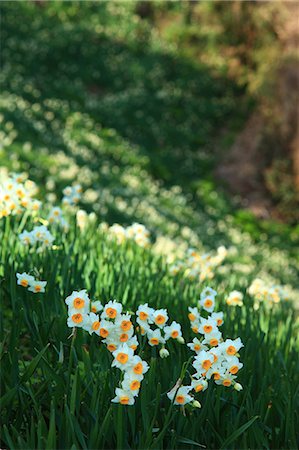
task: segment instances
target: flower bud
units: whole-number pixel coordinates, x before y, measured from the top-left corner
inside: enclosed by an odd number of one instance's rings
[[[185,343],[185,339],[181,336],[180,335],[177,339],[177,342],[181,344],[184,344]]]
[[[201,403],[199,401],[195,400],[190,404],[195,408],[201,408]]]
[[[167,358],[169,355],[169,351],[164,347],[160,350],[159,354],[161,358]]]
[[[235,383],[234,385],[234,389],[238,391],[240,391],[244,388],[243,387],[240,383]]]

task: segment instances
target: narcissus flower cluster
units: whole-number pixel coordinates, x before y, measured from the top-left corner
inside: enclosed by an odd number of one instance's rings
[[[209,253],[201,254],[196,250],[192,248],[188,249],[187,253],[185,258],[179,260],[170,265],[170,272],[173,276],[181,272],[185,276],[191,280],[195,280],[204,281],[205,279],[209,279],[214,278],[215,268],[221,264],[227,255],[227,250],[222,246],[217,249],[217,254]]]
[[[150,243],[150,234],[148,230],[147,230],[145,226],[139,223],[134,223],[128,227],[124,227],[118,224],[115,224],[108,228],[108,232],[109,232],[111,236],[115,237],[118,243],[120,244],[128,239],[132,239],[137,244],[142,247],[148,247]]]
[[[244,296],[242,292],[235,290],[231,292],[226,299],[226,301],[227,305],[232,306],[243,306],[243,298]]]
[[[82,328],[91,334],[94,333],[100,337],[113,357],[112,366],[120,369],[122,373],[121,388],[116,388],[115,397],[112,401],[126,405],[131,405],[135,403],[135,399],[139,393],[141,382],[149,368],[148,364],[139,357],[135,352],[139,344],[137,338],[134,334],[134,326],[131,320],[131,315],[123,312],[122,304],[114,300],[109,302],[103,306],[100,301],[91,302],[85,289],[80,291],[74,291],[65,301],[68,306],[68,318],[67,323],[70,328],[78,327]]]
[[[62,209],[59,207],[52,207],[52,209],[51,209],[47,219],[50,225],[51,224],[55,224],[61,227],[64,231],[68,231],[69,227],[69,225],[66,219],[64,218]]]
[[[17,280],[17,284],[25,288],[28,288],[28,291],[30,291],[34,293],[44,293],[47,282],[48,281],[43,281],[37,280],[33,277],[35,276],[30,275],[25,272],[21,273],[16,273]]]
[[[38,211],[42,203],[32,197],[36,196],[37,190],[36,185],[30,180],[28,180],[24,174],[13,174],[0,183],[0,218],[12,215],[22,214],[25,210]]]
[[[19,234],[19,238],[21,242],[25,245],[32,246],[36,244],[40,245],[39,246],[39,250],[43,250],[44,248],[49,247],[51,246],[54,240],[54,237],[44,224],[40,226],[36,226],[31,232],[26,231],[26,230]]]
[[[67,186],[63,191],[64,197],[63,195],[62,203],[65,205],[69,205],[73,206],[78,204],[81,198],[82,194],[82,188],[80,184],[77,184],[73,186]]]
[[[265,304],[266,307],[272,308],[274,304],[279,303],[288,299],[288,295],[286,290],[283,286],[279,285],[275,285],[265,282],[261,279],[257,278],[258,279],[254,279],[248,289],[248,293],[254,298],[254,309],[259,309],[261,303]]]
[[[68,307],[68,316],[67,323],[70,328],[77,327],[98,335],[114,358],[110,367],[116,367],[122,372],[120,386],[116,388],[115,395],[112,402],[128,405],[133,405],[138,394],[144,375],[149,369],[149,365],[140,356],[135,354],[139,344],[131,314],[123,312],[123,305],[115,300],[111,300],[103,306],[100,301],[91,302],[86,289],[74,292],[64,300]],[[189,317],[193,331],[202,337],[196,337],[187,345],[196,355],[193,360],[194,373],[188,386],[182,386],[180,382],[167,394],[170,400],[177,405],[184,405],[191,402],[198,407],[199,403],[195,401],[193,394],[207,389],[209,380],[226,387],[233,386],[237,390],[241,390],[242,386],[235,381],[238,371],[244,366],[239,360],[239,350],[243,345],[240,338],[224,340],[219,329],[223,323],[223,312],[214,312],[216,293],[212,288],[205,288],[201,294],[197,307],[189,307]],[[166,309],[153,309],[146,303],[139,306],[136,312],[137,330],[141,336],[146,336],[148,344],[152,347],[160,348],[160,357],[169,356],[169,352],[165,347],[166,342],[171,338],[183,344],[184,340],[182,336],[181,325],[176,322],[168,323],[168,313]],[[202,311],[206,316],[201,315]]]
[[[174,321],[170,324],[167,324],[168,320],[168,313],[166,309],[156,309],[149,307],[147,303],[139,306],[136,312],[137,318],[136,320],[138,324],[141,335],[146,336],[150,346],[160,348],[160,357],[168,357],[169,353],[165,348],[166,342],[170,339],[174,339],[181,343],[185,343],[182,336],[181,325]]]
[[[239,392],[243,387],[235,381],[239,370],[244,366],[239,360],[239,350],[244,346],[240,338],[232,340],[228,339],[224,340],[219,329],[223,323],[223,312],[214,313],[216,291],[210,288],[206,288],[202,293],[197,307],[189,307],[189,318],[193,332],[200,336],[196,337],[187,345],[196,355],[193,359],[192,365],[195,370],[191,377],[190,385],[186,386],[177,385],[168,393],[168,397],[177,405],[184,405],[194,401],[193,395],[207,389],[209,382],[213,380],[216,384],[228,387],[232,386]]]

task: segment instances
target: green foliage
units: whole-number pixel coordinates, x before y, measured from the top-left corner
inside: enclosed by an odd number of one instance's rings
[[[241,355],[244,366],[239,378],[245,389],[240,393],[211,386],[200,398],[202,409],[193,411],[186,409],[186,416],[170,406],[165,394],[175,383],[179,376],[183,364],[190,356],[187,347],[172,343],[171,356],[166,360],[160,360],[155,351],[144,347],[140,355],[149,361],[151,367],[142,385],[141,393],[134,407],[124,407],[109,404],[120,374],[110,368],[111,357],[98,338],[79,331],[69,340],[70,329],[66,326],[67,313],[63,298],[73,290],[86,287],[93,298],[100,298],[103,302],[113,297],[121,300],[129,311],[144,302],[168,308],[172,319],[182,322],[185,338],[190,341],[191,335],[187,318],[187,305],[194,305],[203,286],[178,278],[170,277],[165,264],[161,258],[128,242],[120,246],[109,240],[92,225],[82,232],[73,226],[67,235],[56,232],[55,249],[42,253],[30,252],[17,240],[18,221],[6,219],[1,221],[1,254],[0,258],[1,282],[1,365],[6,369],[1,371],[2,394],[1,401],[2,439],[4,447],[15,448],[192,448],[204,445],[208,448],[255,448],[262,445],[268,448],[295,448],[295,418],[294,414],[298,372],[292,312],[288,305],[282,303],[270,314],[265,310],[254,312],[251,297],[245,297],[245,308],[229,308],[223,302],[224,295],[229,292],[231,282],[225,283],[219,276],[213,280],[212,287],[221,287],[219,308],[225,311],[224,336],[239,337],[246,343]],[[16,285],[15,272],[36,268],[41,279],[48,279],[46,294],[36,295]],[[29,217],[25,227],[32,228]],[[250,283],[247,274],[242,282]]]
[[[18,449],[91,448],[240,448],[295,448],[297,385],[296,348],[296,328],[293,310],[289,304],[278,305],[274,311],[253,311],[252,299],[245,295],[244,308],[230,309],[224,303],[224,296],[236,287],[245,292],[254,276],[267,273],[278,281],[294,287],[298,276],[296,245],[298,241],[298,230],[256,219],[246,211],[236,211],[224,195],[217,191],[211,175],[215,157],[213,147],[222,141],[221,131],[224,125],[230,137],[241,124],[249,101],[242,87],[224,77],[225,71],[194,59],[157,35],[157,30],[136,15],[134,2],[1,2],[2,15],[1,135],[0,164],[13,171],[27,171],[40,187],[40,198],[60,203],[62,189],[74,181],[81,183],[85,192],[81,206],[89,212],[97,212],[97,222],[82,232],[73,223],[67,235],[56,230],[55,249],[42,253],[30,252],[19,243],[17,234],[34,224],[26,214],[21,223],[15,218],[0,219],[0,228],[1,371],[1,443],[4,448]],[[244,366],[239,378],[245,389],[239,393],[211,386],[201,397],[202,410],[186,410],[186,416],[169,405],[166,393],[175,383],[190,354],[187,348],[174,343],[170,359],[161,360],[154,350],[144,349],[141,356],[149,361],[151,368],[144,381],[136,406],[125,408],[110,403],[119,374],[110,368],[111,357],[95,337],[80,332],[70,340],[64,299],[74,289],[87,288],[92,297],[104,301],[115,298],[123,302],[129,310],[144,302],[168,308],[171,318],[182,323],[185,339],[192,338],[186,315],[189,304],[194,306],[203,285],[170,276],[164,259],[152,251],[142,249],[129,242],[119,246],[97,229],[98,221],[127,224],[141,221],[151,230],[153,237],[168,236],[178,245],[193,246],[207,252],[223,244],[231,248],[226,266],[216,276],[211,285],[220,292],[220,309],[225,311],[224,336],[239,337],[246,343],[242,355]],[[49,281],[45,295],[34,295],[16,285],[16,271],[37,270],[41,279]],[[162,1],[157,7],[163,13],[167,7]],[[209,36],[211,49],[217,36]],[[173,4],[170,9],[175,14],[179,5]],[[196,30],[188,29],[192,41]]]

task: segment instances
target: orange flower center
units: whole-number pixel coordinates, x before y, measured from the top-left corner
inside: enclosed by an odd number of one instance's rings
[[[218,344],[218,340],[215,338],[214,338],[210,340],[210,345],[213,346],[217,346]]]
[[[133,371],[135,372],[133,373],[140,374],[138,375],[142,374],[143,368],[143,366],[141,362],[137,363],[134,367]]]
[[[183,404],[185,400],[185,396],[181,395],[178,395],[176,398],[176,402],[180,404]]]
[[[229,355],[235,355],[236,353],[236,348],[232,345],[231,345],[226,349],[226,353]]]
[[[27,287],[28,285],[28,281],[24,279],[22,279],[20,283],[23,287]]]
[[[139,318],[142,320],[146,320],[148,318],[148,314],[144,312],[141,311],[139,314]]]
[[[201,347],[199,344],[195,344],[194,346],[194,350],[197,351],[199,351]]]
[[[120,339],[121,342],[125,342],[127,341],[129,337],[128,338],[128,334],[124,333],[122,334],[121,334],[119,339]]]
[[[204,332],[206,333],[210,333],[211,332],[213,327],[210,325],[205,325],[203,328]]]
[[[155,321],[157,324],[161,324],[165,323],[165,317],[162,315],[158,315],[155,320]]]
[[[82,299],[78,297],[76,299],[75,297],[73,304],[76,309],[80,309],[84,307],[85,303],[86,302]]]
[[[206,299],[204,303],[204,306],[208,308],[212,307],[213,303],[214,302],[210,299]]]
[[[128,356],[126,353],[119,353],[116,358],[118,362],[122,363],[120,364],[125,364],[128,360],[129,357]]]
[[[41,290],[41,286],[40,285],[36,285],[34,289],[35,289],[35,292],[40,292]]]
[[[218,319],[217,321],[217,325],[220,326],[222,325],[223,321],[222,319]]]
[[[107,316],[111,318],[115,318],[117,314],[117,311],[113,308],[107,308],[106,311]]]
[[[157,338],[151,338],[150,340],[151,344],[156,345],[160,344],[159,343],[159,339]]]
[[[91,312],[96,313],[97,312],[97,308],[94,306],[91,307]]]
[[[138,390],[140,387],[140,382],[138,380],[134,380],[130,385],[130,389],[133,390]]]
[[[204,360],[202,364],[202,367],[206,370],[208,370],[211,366],[212,364],[210,360]]]
[[[94,330],[98,330],[100,327],[100,322],[99,321],[95,321],[94,323],[93,321],[92,328]]]
[[[171,335],[172,338],[177,338],[179,334],[180,333],[176,330],[172,332]]]
[[[193,313],[189,313],[188,316],[189,320],[191,321],[195,321],[196,317]]]
[[[115,351],[117,347],[115,347],[117,346],[113,344],[109,344],[107,347],[110,352],[111,352]]]
[[[198,333],[198,327],[192,327],[192,331],[195,333]]]
[[[213,373],[213,375],[215,380],[219,380],[220,378],[220,374],[217,372]]]
[[[121,397],[120,399],[120,403],[124,405],[127,405],[129,402],[129,397],[123,396],[125,397]]]
[[[231,380],[227,379],[226,378],[223,382],[223,384],[225,387],[229,387],[231,384]]]
[[[122,320],[121,327],[123,331],[127,331],[130,330],[131,326],[132,328],[132,324],[131,321],[127,320],[124,320],[123,322]]]
[[[104,338],[105,338],[109,335],[109,331],[107,329],[103,328],[101,328],[100,331],[100,336]]]
[[[232,366],[229,370],[230,373],[235,374],[237,373],[239,369],[238,366],[234,365],[236,366]]]
[[[83,320],[83,319],[82,315],[79,313],[72,315],[72,318],[73,322],[77,323],[81,323]]]
[[[203,385],[200,384],[196,386],[195,389],[196,392],[199,392],[203,390]]]

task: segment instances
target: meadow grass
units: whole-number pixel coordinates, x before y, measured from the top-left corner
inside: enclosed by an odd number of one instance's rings
[[[72,227],[67,233],[54,228],[55,246],[40,253],[23,246],[18,239],[19,233],[40,223],[27,212],[21,217],[0,218],[1,383],[1,445],[5,448],[74,449],[78,448],[193,449],[202,447],[230,449],[295,448],[298,419],[298,329],[292,302],[281,302],[269,310],[263,304],[257,312],[247,290],[254,277],[269,277],[276,283],[290,285],[295,300],[298,275],[298,229],[269,221],[258,221],[248,212],[236,209],[222,192],[217,191],[211,175],[215,159],[214,146],[224,146],[220,131],[224,122],[231,136],[243,121],[251,102],[242,89],[208,67],[176,52],[175,47],[158,38],[151,28],[136,17],[130,2],[50,2],[46,4],[1,2],[3,58],[0,135],[4,146],[0,149],[1,177],[6,171],[25,172],[38,184],[41,200],[60,205],[63,187],[76,181],[82,184],[84,192],[80,206],[98,217],[82,230],[77,226],[74,214],[67,215]],[[141,343],[141,355],[150,365],[135,406],[127,407],[110,403],[121,374],[111,367],[112,357],[96,337],[78,329],[73,338],[67,324],[67,310],[64,300],[74,290],[86,288],[91,296],[105,302],[114,298],[122,302],[128,311],[133,311],[142,303],[168,309],[170,319],[181,323],[186,343],[194,337],[188,319],[188,306],[195,306],[201,291],[209,284],[218,291],[216,310],[224,312],[224,337],[243,339],[244,347],[240,353],[244,366],[238,377],[244,388],[240,392],[213,385],[198,396],[202,409],[186,407],[185,411],[170,404],[167,394],[184,370],[186,380],[191,367],[185,364],[192,354],[186,346],[171,342],[169,358],[161,359],[157,351]],[[119,245],[97,226],[102,222],[129,224],[137,220],[151,229],[152,241],[163,236],[162,245],[165,251],[170,241],[181,252],[192,246],[204,253],[225,244],[229,249],[225,264],[217,269],[213,279],[199,283],[181,275],[171,276],[165,255],[158,253],[155,244],[146,250],[129,241]],[[48,283],[45,294],[33,294],[16,284],[16,272],[33,271]],[[229,307],[224,300],[234,288],[245,294],[243,307]],[[47,202],[40,213],[44,219],[49,208]]]
[[[240,355],[244,365],[238,377],[245,390],[239,393],[221,387],[211,386],[198,397],[203,407],[198,410],[186,407],[185,413],[170,404],[166,394],[179,378],[183,366],[192,354],[184,345],[170,344],[170,357],[162,360],[155,349],[143,348],[141,356],[151,364],[142,386],[141,394],[133,407],[110,404],[120,373],[110,367],[112,358],[96,336],[90,336],[78,329],[76,334],[69,339],[71,331],[66,325],[67,313],[64,299],[74,289],[86,288],[93,298],[99,298],[103,302],[113,298],[120,300],[129,312],[145,301],[156,307],[166,307],[172,319],[182,323],[184,336],[188,342],[193,338],[187,315],[187,306],[194,306],[203,286],[179,277],[171,277],[162,258],[129,242],[119,245],[109,239],[93,225],[81,232],[73,223],[68,234],[56,233],[55,248],[39,254],[24,247],[17,238],[21,227],[30,228],[31,218],[21,221],[14,218],[7,218],[1,221],[1,379],[2,385],[1,409],[3,446],[8,448],[196,448],[203,445],[207,448],[296,448],[296,421],[295,404],[298,392],[298,369],[296,347],[296,332],[292,310],[288,304],[279,304],[269,312],[263,308],[254,312],[252,298],[246,297],[242,308],[227,307],[222,299],[228,288],[218,289],[217,274],[211,283],[219,292],[218,308],[225,312],[224,335],[234,338],[240,336],[245,345]],[[37,269],[40,278],[48,281],[46,294],[33,294],[16,285],[16,272]]]

